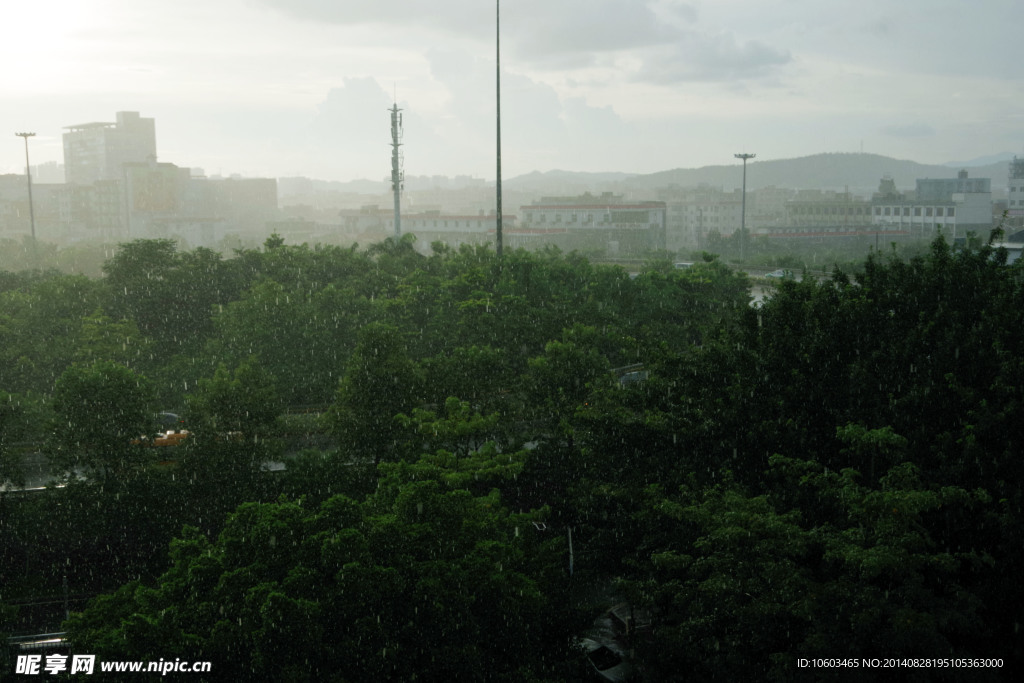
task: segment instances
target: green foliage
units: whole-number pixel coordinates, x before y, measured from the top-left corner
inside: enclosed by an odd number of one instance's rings
[[[99,288],[97,283],[82,276],[68,276],[50,273],[44,276],[26,278],[8,290],[0,292],[0,386],[15,392],[49,393],[54,382],[75,358],[82,333],[82,320],[95,310],[99,304]]]
[[[254,680],[482,679],[570,678],[568,640],[588,623],[610,591],[655,610],[652,640],[634,646],[651,678],[798,679],[797,656],[996,656],[1024,662],[1019,641],[1023,536],[1020,443],[1024,443],[1024,261],[1008,266],[1004,252],[982,245],[956,251],[940,240],[909,260],[894,250],[825,280],[786,280],[756,309],[749,307],[749,281],[708,253],[685,271],[654,263],[633,280],[620,268],[595,266],[576,253],[509,251],[500,261],[488,247],[437,248],[422,256],[409,236],[368,249],[290,246],[278,238],[226,260],[160,243],[127,244],[109,264],[106,283],[45,273],[0,276],[0,384],[24,409],[0,410],[0,444],[53,425],[57,458],[119,476],[70,486],[33,501],[0,499],[0,580],[54,589],[68,566],[75,585],[108,587],[141,578],[75,618],[76,638],[118,659],[206,655]],[[181,448],[160,453],[175,464],[141,467],[153,449],[129,449],[151,415],[141,371],[154,379],[164,406],[188,404],[194,433]],[[283,404],[304,412],[285,427],[290,452],[270,436]],[[611,368],[640,364],[643,380],[620,386]],[[171,567],[158,551],[183,523],[197,527],[172,544]],[[30,405],[45,394],[59,417],[51,423]],[[285,473],[260,472],[262,461],[287,459]],[[568,528],[573,532],[575,571],[567,576]]]
[[[208,355],[235,364],[242,362],[251,355],[257,355],[268,371],[278,379],[283,399],[293,405],[321,405],[329,402],[355,343],[357,331],[372,318],[370,303],[349,289],[341,289],[329,284],[318,290],[292,289],[267,278],[249,288],[240,300],[230,303],[215,319],[217,337],[208,345]]]
[[[26,411],[21,398],[0,390],[0,484],[7,481],[18,483],[23,482],[23,475],[20,464],[20,453],[15,450],[15,446],[29,430],[26,421]]]
[[[151,456],[140,440],[153,432],[152,390],[146,379],[123,366],[110,361],[97,361],[89,365],[74,365],[62,374],[54,387],[53,402],[56,419],[50,458],[64,468],[83,467],[102,477],[123,478],[130,471],[150,460]]]
[[[407,354],[403,336],[399,328],[381,323],[374,323],[360,330],[358,343],[346,367],[345,374],[339,383],[335,402],[331,408],[334,430],[341,442],[342,449],[356,458],[376,462],[394,458],[400,430],[396,417],[419,403],[422,389],[421,370]]]
[[[102,655],[118,647],[119,656],[204,656],[242,680],[409,680],[419,677],[459,680],[519,680],[522,671],[545,672],[545,653],[553,651],[544,633],[546,598],[528,573],[527,536],[518,534],[516,522],[493,495],[477,499],[464,490],[442,488],[435,480],[397,481],[362,504],[339,495],[310,510],[299,502],[241,505],[214,542],[190,528],[171,546],[173,565],[154,588],[130,586],[110,598],[101,599],[66,624],[76,643]]]
[[[882,479],[880,490],[857,484],[855,472],[828,473],[817,464],[775,457],[768,478],[784,477],[814,500],[817,520],[797,509],[780,508],[771,495],[751,496],[729,482],[700,492],[683,487],[677,496],[666,496],[652,486],[644,514],[650,553],[636,564],[642,580],[627,583],[630,590],[653,604],[662,624],[643,656],[656,672],[693,671],[702,678],[790,680],[797,676],[796,657],[859,658],[883,648],[894,657],[968,656],[964,650],[981,628],[981,600],[966,584],[971,573],[986,563],[986,557],[975,552],[950,552],[936,542],[941,529],[934,517],[990,505],[986,495],[954,487],[925,491],[913,465],[896,465]],[[822,510],[832,511],[824,520],[819,516]]]
[[[74,352],[74,361],[83,364],[88,364],[98,360],[106,360],[137,369],[147,365],[152,349],[152,343],[147,339],[142,337],[133,321],[129,320],[116,321],[103,313],[100,308],[90,315],[82,318],[79,341]]]
[[[155,240],[138,240],[120,245],[119,252],[104,265],[105,281],[109,294],[109,311],[113,317],[133,320],[143,334],[154,341],[158,353],[170,355],[195,353],[213,332],[211,315],[214,306],[224,304],[238,296],[239,281],[219,254],[209,249],[198,248],[190,252],[179,253],[173,240],[159,239]]]
[[[244,435],[247,440],[258,440],[270,432],[281,410],[281,404],[274,379],[262,366],[256,357],[250,357],[235,368],[233,372],[221,363],[212,378],[199,380],[196,391],[188,397],[188,422],[193,429],[213,435],[235,433]]]

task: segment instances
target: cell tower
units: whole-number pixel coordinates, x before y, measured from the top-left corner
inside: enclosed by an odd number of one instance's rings
[[[392,160],[391,178],[394,201],[394,218],[395,236],[400,238],[401,232],[400,197],[404,184],[403,158],[400,150],[403,134],[401,110],[397,108],[397,101],[390,110],[391,116]]]

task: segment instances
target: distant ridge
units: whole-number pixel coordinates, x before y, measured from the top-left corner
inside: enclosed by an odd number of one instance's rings
[[[794,159],[755,161],[748,162],[747,175],[747,189],[774,186],[788,188],[812,189],[841,191],[847,189],[856,194],[870,193],[877,189],[882,176],[891,176],[899,189],[913,189],[918,178],[943,178],[954,177],[956,169],[943,165],[930,165],[873,154],[859,153],[823,153]],[[711,166],[695,169],[678,169],[634,177],[627,181],[631,187],[649,189],[672,185],[687,186],[706,184],[728,190],[739,187],[742,182],[741,165],[737,163],[729,166]],[[1008,170],[1005,161],[971,168],[968,172],[975,177],[990,177],[994,188],[1005,187]]]
[[[878,189],[881,179],[887,175],[893,178],[899,189],[914,189],[918,178],[953,178],[959,168],[967,168],[971,177],[989,177],[995,190],[1007,187],[1008,164],[997,155],[995,162],[984,165],[932,165],[867,153],[822,153],[793,159],[769,160],[755,160],[748,162],[747,179],[748,190],[771,186],[791,189],[846,190],[858,195],[869,195]],[[505,185],[518,190],[560,194],[588,191],[592,192],[611,191],[636,197],[643,195],[652,196],[655,190],[671,186],[692,187],[704,184],[728,190],[739,188],[742,183],[742,166],[738,163],[688,169],[682,168],[646,174],[572,172],[559,170],[526,174],[503,181]]]
[[[1005,190],[1008,183],[1008,162],[1015,155],[1005,152],[977,158],[973,161],[926,164],[869,153],[823,153],[790,159],[754,160],[748,162],[747,185],[749,190],[772,186],[789,189],[846,190],[861,196],[873,194],[884,176],[891,176],[900,190],[914,189],[916,180],[922,178],[953,178],[959,169],[967,169],[971,177],[991,178],[994,191]],[[656,190],[671,186],[692,187],[704,184],[728,191],[741,186],[743,168],[737,163],[691,168],[679,168],[647,174],[634,174],[623,172],[579,172],[562,170],[534,171],[502,180],[506,189],[526,194],[564,195],[610,191],[637,198],[653,198]],[[342,182],[323,181],[304,178],[278,178],[279,194],[286,196],[312,190],[372,194],[384,193],[388,186],[386,182],[365,180]],[[472,186],[493,186],[493,180],[472,179]],[[459,186],[459,178],[455,178],[449,187]]]
[[[945,166],[960,168],[971,168],[1009,162],[1016,156],[1013,152],[1006,151],[1001,153],[983,156],[967,161],[957,161],[945,162]]]

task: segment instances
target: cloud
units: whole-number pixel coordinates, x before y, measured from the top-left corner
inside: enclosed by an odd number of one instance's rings
[[[635,80],[664,84],[689,81],[719,81],[761,78],[774,74],[778,68],[792,62],[792,57],[788,51],[775,49],[757,41],[740,42],[731,32],[712,35],[689,31],[670,46],[656,48],[643,56],[643,64],[634,76]]]
[[[883,126],[879,131],[882,134],[890,137],[905,138],[910,138],[931,137],[936,135],[936,131],[932,126],[923,123],[901,124]]]
[[[516,60],[538,67],[561,69],[590,65],[597,54],[668,44],[678,37],[680,26],[696,20],[696,11],[687,4],[670,0],[520,0],[506,5],[501,10],[501,37],[503,52],[507,49]],[[495,36],[495,4],[476,0],[438,0],[428,3],[417,0],[382,0],[374,3],[330,0],[250,0],[255,4],[307,21],[326,22],[342,26],[375,25],[415,29],[434,34],[441,33],[477,42],[493,43]],[[381,41],[388,41],[382,32]]]

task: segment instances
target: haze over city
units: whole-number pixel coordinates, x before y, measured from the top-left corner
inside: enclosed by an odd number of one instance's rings
[[[1020,151],[1024,85],[1008,49],[1016,40],[1015,4],[1007,1],[883,3],[879,1],[758,3],[753,1],[581,0],[508,0],[501,6],[503,173],[507,176],[547,170],[650,172],[733,162],[734,152],[755,151],[760,161],[825,152],[870,152],[927,163],[944,163]],[[178,0],[44,0],[5,7],[4,63],[0,128],[9,132],[0,157],[0,173],[24,173],[23,142],[12,133],[33,130],[32,163],[61,162],[63,127],[110,119],[113,111],[131,110],[156,119],[159,159],[217,174],[276,177],[301,175],[329,180],[382,179],[389,171],[389,108],[396,97],[405,119],[405,166],[407,174],[494,177],[494,3],[458,0],[361,3],[320,0]]]

